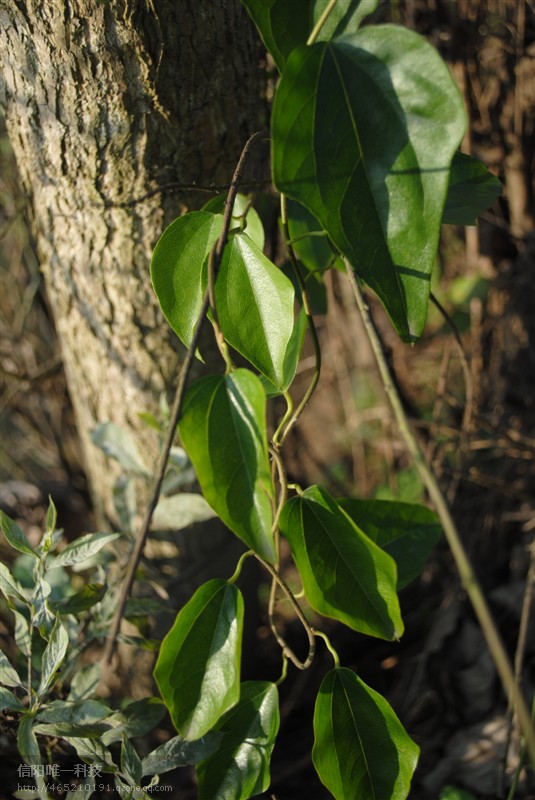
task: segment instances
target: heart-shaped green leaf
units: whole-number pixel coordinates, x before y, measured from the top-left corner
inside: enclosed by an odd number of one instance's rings
[[[227,342],[279,388],[285,390],[284,360],[294,327],[294,289],[287,277],[269,260],[246,234],[237,234],[231,238],[224,252],[215,288],[215,297],[219,324]]]
[[[430,553],[442,536],[442,528],[435,513],[426,507],[416,504],[383,500],[356,500],[352,498],[344,498],[338,502],[342,508],[365,534],[395,560],[398,574],[397,589],[402,589],[420,574]]]
[[[175,727],[184,738],[195,741],[212,728],[224,713],[238,702],[239,696],[241,645],[243,626],[243,597],[235,586],[222,580],[211,580],[201,586],[177,615],[174,625],[163,641],[154,673],[155,679]]]
[[[484,164],[477,159],[461,152],[456,152],[451,166],[448,190],[442,219],[443,223],[467,226],[476,225],[478,216],[492,205],[501,194],[503,190],[501,182],[487,170]]]
[[[324,489],[314,486],[285,504],[280,521],[281,530],[288,540],[303,582],[304,591],[311,606],[320,613],[339,620],[357,631],[387,639],[396,639],[404,632],[396,590],[397,571],[394,560],[376,545],[358,528]]]
[[[206,284],[207,258],[221,231],[223,216],[204,211],[195,211],[180,217],[168,226],[156,244],[151,263],[151,276],[154,289],[163,312],[170,325],[184,344],[189,348],[201,309],[204,290]]]
[[[312,755],[315,767],[321,780],[337,800],[384,800],[405,800],[409,792],[411,779],[417,763],[419,749],[406,732],[391,707],[381,695],[369,687],[349,669],[337,668],[328,673],[321,686],[315,705],[314,724],[315,741]]]
[[[300,44],[305,44],[314,27],[327,7],[329,0],[301,0],[297,14],[295,4],[286,0],[241,0],[255,24],[266,47],[272,55],[279,72],[283,72],[288,57],[292,50]],[[356,31],[364,17],[377,8],[378,0],[338,0],[319,33],[318,40],[325,41],[337,36]]]
[[[215,753],[196,767],[199,785],[199,800],[246,800],[266,790],[270,782],[270,760],[279,726],[278,692],[274,683],[250,681],[242,684],[239,703],[222,718],[216,727],[217,731],[222,734],[221,744]]]
[[[402,339],[412,341],[420,337],[426,318],[431,274],[435,258],[452,157],[465,131],[465,115],[461,96],[446,65],[428,41],[409,30],[390,25],[364,27],[357,33],[325,43],[297,47],[291,54],[278,87],[272,115],[273,167],[274,182],[279,190],[299,201],[315,215],[339,251],[348,258],[356,272],[377,292]]]
[[[238,369],[225,376],[209,376],[193,384],[186,394],[180,428],[182,441],[194,466],[205,499],[228,527],[251,548],[271,562],[274,558],[273,536],[271,531],[273,490],[268,455],[265,414],[266,396],[259,379],[248,370]]]

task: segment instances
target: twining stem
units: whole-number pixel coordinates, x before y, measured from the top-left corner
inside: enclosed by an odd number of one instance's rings
[[[314,392],[320,377],[321,367],[321,349],[314,321],[309,302],[307,288],[293,248],[290,242],[286,202],[285,194],[281,194],[281,220],[283,232],[291,264],[300,286],[303,305],[314,348],[315,358],[315,369],[310,384],[301,401],[289,419],[281,434],[280,426],[272,440],[273,446],[277,448],[283,444],[291,430],[295,425]]]
[[[224,361],[226,366],[226,373],[231,372],[234,367],[227,344],[220,328],[216,306],[215,293],[215,289],[216,271],[215,266],[217,241],[210,251],[208,260],[207,271],[207,289],[212,320],[211,321],[217,346]]]
[[[479,583],[467,555],[448,506],[435,477],[428,465],[417,441],[410,428],[402,403],[391,376],[381,343],[355,275],[350,263],[344,258],[347,274],[373,351],[384,388],[392,407],[399,429],[419,475],[426,488],[439,517],[458,570],[462,584],[470,600],[481,627],[507,697],[511,698],[530,758],[535,762],[535,736],[530,716],[521,692],[516,682],[510,663]]]
[[[336,4],[336,0],[330,0],[330,1],[314,27],[307,41],[307,45],[311,45],[315,42],[320,31]]]
[[[472,375],[460,334],[455,323],[435,295],[431,291],[430,299],[444,318],[454,337],[459,355],[464,376],[466,397],[465,400],[459,447],[459,454],[458,465],[459,465],[447,495],[449,501],[451,502],[455,494],[460,477],[460,469],[466,449],[468,441],[468,437],[471,427],[474,414],[474,391]]]
[[[340,668],[340,660],[337,652],[331,643],[329,637],[325,633],[321,631],[315,630],[315,636],[323,639],[329,652],[333,658],[335,668]]]
[[[228,579],[228,583],[232,584],[237,581],[241,573],[243,565],[246,559],[254,555],[254,550],[248,550],[242,554],[236,566],[236,568],[232,576]]]
[[[108,634],[101,659],[103,666],[110,665],[116,642],[127,601],[150,528],[154,511],[158,502],[172,445],[181,413],[189,375],[199,341],[203,321],[209,307],[210,300],[206,290],[190,345],[181,369],[171,411],[167,433],[157,469],[154,484],[143,521],[128,561],[116,608]],[[248,155],[252,145],[266,134],[257,132],[249,138],[243,149],[233,175],[228,192],[224,210],[222,229],[215,248],[213,258],[213,269],[214,279],[217,274],[227,240],[231,222],[234,203]]]
[[[293,400],[289,392],[287,390],[283,395],[286,401],[287,406],[286,411],[283,416],[273,436],[273,442],[278,442],[287,422],[291,418],[293,411],[294,407]]]
[[[277,470],[278,480],[280,488],[279,498],[275,512],[272,527],[272,531],[274,535],[278,533],[280,515],[287,498],[287,480],[285,467],[279,452],[278,452],[276,448],[270,446],[269,451],[272,457]],[[277,551],[277,567],[278,563],[279,554]]]
[[[297,657],[279,632],[272,618],[270,618],[270,627],[275,638],[282,649],[283,654],[287,656],[298,669],[303,670],[307,669],[312,662],[314,657],[316,644],[315,639],[315,632],[306,619],[302,610],[290,589],[280,574],[274,566],[265,560],[260,555],[255,554],[257,559],[270,574],[282,589],[293,608],[307,635],[309,644],[309,650],[306,660],[302,661]]]

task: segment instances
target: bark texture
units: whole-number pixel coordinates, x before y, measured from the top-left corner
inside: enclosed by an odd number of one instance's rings
[[[200,196],[157,193],[133,203],[168,182],[227,183],[247,136],[265,124],[258,39],[238,0],[122,0],[98,3],[91,0],[0,0],[0,49],[3,75],[0,97],[23,185],[29,199],[32,226],[62,349],[96,507],[113,518],[110,464],[91,442],[89,432],[97,423],[110,420],[138,433],[146,459],[152,464],[157,450],[153,435],[139,428],[138,412],[154,410],[160,393],[169,387],[177,369],[177,344],[161,316],[150,286],[149,267],[152,248],[166,224],[181,212],[199,205]],[[252,175],[260,176],[262,152],[252,158]]]

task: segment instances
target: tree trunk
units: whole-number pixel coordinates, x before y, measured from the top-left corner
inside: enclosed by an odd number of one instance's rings
[[[24,188],[29,198],[32,227],[60,340],[96,510],[105,518],[114,519],[112,488],[115,476],[111,464],[91,442],[90,432],[98,422],[112,421],[135,433],[148,464],[154,464],[157,449],[154,434],[140,427],[138,413],[156,410],[160,393],[170,389],[178,367],[177,343],[160,313],[150,285],[149,264],[155,241],[172,218],[199,203],[200,195],[163,193],[157,189],[169,183],[227,183],[244,142],[265,121],[258,38],[237,0],[113,0],[0,0],[0,47],[4,75],[0,98]],[[262,153],[257,149],[250,174],[260,177]]]

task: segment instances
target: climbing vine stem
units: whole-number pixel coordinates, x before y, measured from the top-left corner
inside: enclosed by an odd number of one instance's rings
[[[209,292],[206,290],[191,342],[180,371],[170,416],[167,433],[156,472],[156,476],[143,521],[127,564],[124,578],[120,589],[116,609],[108,633],[101,660],[103,666],[107,667],[111,662],[122,619],[138,565],[141,558],[150,528],[153,515],[159,499],[172,445],[176,434],[176,429],[181,413],[189,376],[200,337],[202,324],[210,303]],[[263,132],[256,132],[247,141],[243,149],[233,175],[228,192],[224,210],[222,229],[214,250],[212,268],[215,280],[218,271],[230,228],[234,203],[248,156],[253,145],[267,135]]]
[[[313,343],[315,359],[315,369],[310,383],[301,401],[289,418],[283,430],[280,426],[273,438],[273,445],[278,448],[283,444],[291,430],[295,425],[314,392],[320,377],[321,369],[321,350],[318,336],[310,306],[307,289],[297,258],[290,239],[286,201],[285,195],[281,193],[281,221],[283,233],[291,264],[299,284],[308,326]]]
[[[490,612],[481,588],[463,545],[447,503],[435,477],[425,459],[418,443],[410,428],[400,397],[395,387],[381,343],[366,302],[350,263],[344,259],[347,273],[374,355],[384,388],[389,400],[400,431],[419,475],[439,516],[445,535],[451,550],[464,588],[468,596],[478,619],[507,697],[511,699],[517,715],[519,726],[525,738],[526,747],[531,759],[535,762],[535,737],[530,715],[521,692],[516,682],[509,660]]]

